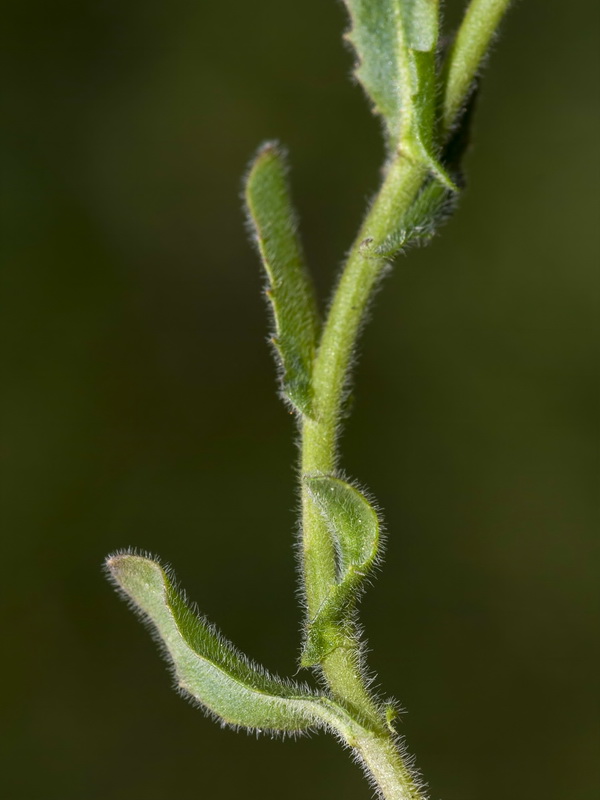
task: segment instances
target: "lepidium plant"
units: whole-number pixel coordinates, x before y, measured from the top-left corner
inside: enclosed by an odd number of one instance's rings
[[[455,205],[461,184],[460,161],[468,135],[476,78],[509,0],[471,0],[455,38],[442,55],[439,41],[440,13],[438,0],[345,0],[352,24],[346,38],[356,50],[356,75],[383,124],[387,150],[383,181],[352,246],[324,322],[319,319],[311,279],[306,268],[287,185],[285,156],[278,144],[266,143],[259,151],[246,176],[245,197],[251,228],[267,277],[275,329],[272,341],[279,366],[282,397],[296,415],[301,441],[301,583],[306,618],[299,666],[315,672],[318,688],[274,676],[242,654],[191,605],[177,586],[172,571],[151,557],[130,551],[119,552],[106,559],[110,577],[158,638],[173,671],[178,689],[224,726],[283,735],[322,729],[334,734],[356,757],[377,795],[386,800],[423,800],[425,784],[413,767],[394,728],[395,704],[376,697],[367,676],[362,635],[355,616],[359,597],[380,556],[381,523],[377,512],[363,491],[345,477],[338,463],[337,439],[353,350],[374,288],[392,260],[411,244],[428,239]]]

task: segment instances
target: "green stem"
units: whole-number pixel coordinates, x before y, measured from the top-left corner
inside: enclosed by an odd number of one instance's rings
[[[376,254],[377,249],[395,230],[429,177],[427,165],[399,153],[389,164],[386,176],[356,239],[339,282],[322,335],[312,374],[312,414],[302,419],[302,474],[327,474],[336,471],[341,409],[356,341],[374,289],[386,266],[386,259]],[[359,643],[354,636],[346,635],[346,644],[327,655],[320,665],[323,677],[334,696],[360,724],[361,733],[347,740],[370,772],[385,800],[420,800],[423,796],[402,759],[395,738],[386,725],[385,715],[368,691],[360,667]],[[442,113],[442,141],[447,137],[468,96],[477,71],[497,27],[509,4],[509,0],[472,0],[447,62]],[[304,582],[308,621],[314,620],[336,577],[336,556],[332,538],[315,504],[304,485],[302,489]]]
[[[397,745],[391,736],[385,737],[370,735],[361,736],[355,743],[354,749],[376,782],[382,796],[386,800],[423,800],[424,795],[402,759]]]
[[[322,337],[313,372],[313,413],[311,418],[305,417],[302,426],[302,474],[331,473],[336,469],[340,411],[354,347],[373,290],[386,264],[385,259],[373,255],[374,249],[385,240],[394,224],[406,213],[427,176],[426,167],[399,156],[389,169],[380,191],[360,231],[340,280]],[[361,670],[358,643],[353,637],[347,637],[347,644],[332,651],[321,663],[322,673],[335,698],[364,723],[367,731],[353,746],[388,799],[411,800],[420,796],[401,758],[381,711],[367,690]],[[336,576],[336,563],[333,542],[319,511],[307,491],[303,488],[303,532],[304,578],[308,620],[314,619]]]
[[[447,61],[442,122],[442,129],[445,135],[449,132],[461,110],[470,91],[478,71],[511,0],[471,0],[455,39]]]
[[[374,287],[386,263],[384,258],[368,254],[389,235],[391,227],[406,211],[412,202],[426,175],[425,167],[399,157],[390,168],[379,193],[360,231],[340,280],[328,317],[314,365],[312,382],[313,396],[313,413],[311,418],[304,417],[302,431],[302,474],[330,473],[336,469],[340,409],[352,354],[360,327]],[[304,499],[304,547],[307,567],[306,586],[308,613],[311,618],[315,615],[335,577],[335,561],[330,536],[322,534],[323,525],[320,514],[305,492]],[[372,239],[367,252],[362,242]]]
[[[403,760],[395,737],[391,735],[388,729],[382,732],[372,732],[345,713],[343,709],[322,698],[316,714],[325,724],[336,731],[346,745],[352,748],[362,765],[374,781],[384,800],[423,800],[423,796],[419,787]]]

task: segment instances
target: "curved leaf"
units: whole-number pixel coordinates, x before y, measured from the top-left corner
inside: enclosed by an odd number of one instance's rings
[[[172,666],[178,688],[196,701],[208,712],[225,724],[253,729],[286,732],[296,732],[327,723],[332,715],[331,702],[312,693],[305,687],[270,675],[266,670],[247,659],[204,618],[193,611],[182,594],[176,588],[169,574],[154,559],[124,552],[108,558],[106,564],[111,578],[155,632]]]
[[[302,666],[310,666],[321,662],[326,655],[336,648],[347,644],[351,635],[352,614],[363,584],[377,560],[380,537],[380,524],[376,511],[360,491],[338,478],[331,476],[307,476],[304,480],[310,495],[317,506],[330,532],[336,547],[338,562],[337,580],[331,586],[327,597],[313,620],[309,624],[302,660]]]

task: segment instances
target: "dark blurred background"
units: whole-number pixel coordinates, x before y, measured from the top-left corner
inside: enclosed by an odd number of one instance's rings
[[[2,123],[2,611],[1,788],[8,800],[164,800],[220,799],[367,800],[371,792],[343,751],[327,736],[282,743],[224,732],[176,696],[153,642],[105,582],[100,568],[105,554],[130,544],[158,553],[173,566],[198,605],[247,653],[283,675],[294,673],[301,618],[294,599],[294,423],[276,397],[259,265],[246,237],[240,201],[241,177],[258,143],[277,136],[291,149],[293,186],[309,256],[323,303],[377,180],[382,155],[379,128],[358,88],[347,79],[353,59],[339,38],[346,23],[342,3],[322,0],[202,3],[177,0],[22,0],[3,9]],[[379,298],[356,372],[356,401],[343,444],[345,469],[373,490],[384,509],[389,533],[387,562],[361,609],[383,691],[396,695],[408,711],[400,724],[437,800],[593,800],[598,797],[597,593],[598,378],[598,3],[530,0],[513,9],[486,73],[468,166],[469,184],[458,213],[432,245],[400,259]],[[462,2],[447,3],[448,30],[455,24]]]

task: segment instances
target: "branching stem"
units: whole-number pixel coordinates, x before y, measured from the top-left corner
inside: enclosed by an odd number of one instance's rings
[[[406,213],[428,174],[424,167],[400,155],[390,166],[380,191],[359,233],[339,282],[323,333],[313,372],[313,418],[305,417],[302,426],[302,474],[331,473],[336,469],[340,410],[356,340],[374,288],[386,265],[385,259],[372,253],[390,233],[390,226]],[[337,648],[324,659],[321,665],[323,676],[337,701],[342,703],[371,729],[354,743],[354,748],[372,775],[386,800],[416,800],[421,796],[399,753],[391,731],[387,728],[381,711],[369,693],[359,667],[358,643],[350,637],[346,646]],[[307,491],[303,489],[303,526],[304,574],[308,619],[314,619],[336,575],[336,561],[332,539],[319,512]]]
[[[510,0],[472,0],[440,76],[437,61],[439,0],[345,0],[352,21],[348,37],[357,52],[356,75],[384,123],[388,152],[385,176],[350,252],[318,342],[318,315],[311,282],[304,260],[286,176],[285,152],[275,143],[268,143],[259,150],[246,178],[245,197],[250,223],[269,283],[267,292],[275,323],[272,340],[280,367],[282,395],[301,419],[303,587],[306,600],[307,623],[301,666],[316,668],[326,690],[318,692],[296,682],[283,680],[248,659],[191,607],[177,587],[172,573],[152,557],[129,551],[116,553],[106,561],[107,575],[159,637],[172,664],[178,687],[224,724],[256,731],[292,733],[322,728],[337,733],[364,766],[381,800],[424,800],[423,790],[404,757],[392,724],[395,713],[392,702],[384,705],[370,691],[364,668],[361,640],[354,616],[360,594],[377,560],[381,525],[375,508],[360,490],[337,474],[339,433],[349,374],[357,339],[375,287],[391,259],[408,241],[429,236],[445,210],[449,193],[458,191],[455,180],[470,115],[462,114],[479,66]]]
[[[341,410],[356,342],[374,289],[386,266],[386,259],[376,251],[407,213],[429,175],[427,165],[399,152],[389,164],[384,180],[352,248],[338,284],[321,338],[312,376],[312,414],[302,419],[302,475],[335,473],[338,457],[337,447]],[[346,646],[336,648],[324,658],[320,666],[324,680],[338,702],[342,703],[355,718],[360,718],[367,732],[352,744],[386,800],[418,800],[423,796],[402,759],[395,738],[386,725],[382,711],[369,692],[361,672],[357,640],[348,636]],[[441,119],[442,143],[448,135],[468,96],[478,69],[501,19],[509,4],[509,0],[472,0],[448,59]],[[336,577],[336,554],[331,535],[307,490],[302,487],[304,584],[308,621],[314,619]]]

